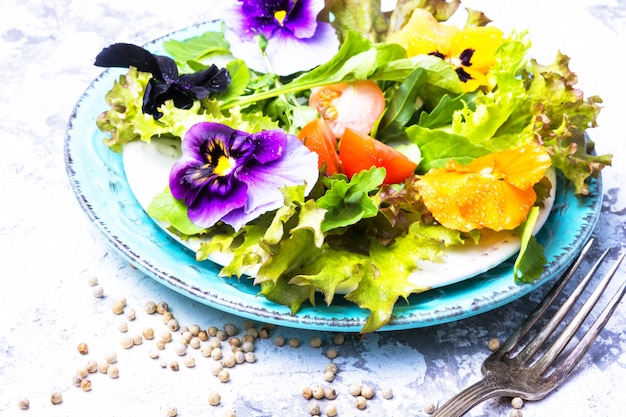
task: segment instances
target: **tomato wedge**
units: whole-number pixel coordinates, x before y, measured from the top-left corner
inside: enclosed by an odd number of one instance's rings
[[[322,119],[314,119],[306,124],[299,133],[298,137],[308,149],[318,154],[318,165],[320,170],[325,163],[326,166],[326,174],[330,176],[341,171],[341,165],[337,150],[337,140],[327,124]]]
[[[385,101],[383,93],[375,82],[367,80],[363,80],[350,83],[340,83],[312,89],[309,101],[309,105],[317,110],[322,118],[327,122],[335,137],[341,138],[347,126],[348,127],[362,133],[370,133],[374,125],[385,109]]]
[[[413,174],[418,165],[397,150],[367,135],[349,128],[346,128],[340,142],[339,153],[339,157],[342,163],[343,171],[349,178],[363,170],[367,170],[374,166],[378,167],[382,167],[386,169],[385,184],[393,184],[400,183]]]

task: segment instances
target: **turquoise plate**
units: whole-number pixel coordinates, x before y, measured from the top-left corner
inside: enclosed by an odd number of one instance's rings
[[[89,218],[119,253],[125,259],[156,281],[196,301],[230,313],[257,321],[299,328],[334,331],[359,332],[370,313],[338,297],[331,306],[326,306],[321,299],[315,307],[306,304],[293,316],[288,308],[271,302],[260,295],[249,279],[221,278],[217,276],[221,266],[208,261],[196,262],[194,254],[168,235],[148,217],[134,196],[125,176],[121,154],[112,153],[103,143],[104,136],[96,127],[96,117],[108,107],[103,97],[124,70],[111,69],[103,72],[87,89],[78,102],[69,121],[65,141],[65,160],[67,172],[76,197]],[[601,209],[601,180],[591,182],[590,195],[584,198],[576,197],[569,185],[559,175],[555,202],[548,220],[536,237],[544,247],[548,263],[540,279],[531,284],[519,285],[514,282],[512,271],[514,259],[510,259],[485,273],[455,284],[435,289],[409,297],[409,303],[399,302],[390,322],[380,330],[395,330],[430,326],[462,319],[497,308],[521,297],[563,272],[592,234]],[[179,31],[154,41],[146,46],[153,52],[163,54],[162,43],[168,39],[183,39],[216,29],[215,23],[206,23]]]

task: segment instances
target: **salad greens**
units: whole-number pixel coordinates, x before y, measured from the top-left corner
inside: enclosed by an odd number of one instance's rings
[[[116,152],[122,152],[126,143],[158,137],[184,138],[190,127],[203,122],[221,123],[239,131],[254,133],[278,129],[296,135],[306,123],[319,115],[308,103],[311,89],[360,80],[376,81],[385,96],[386,110],[369,135],[400,149],[419,148],[419,164],[415,174],[399,184],[383,184],[386,169],[375,166],[350,178],[343,173],[325,177],[323,167],[317,183],[307,192],[302,184],[281,189],[283,200],[280,208],[264,213],[238,230],[221,223],[207,229],[190,221],[184,201],[175,199],[168,185],[152,202],[147,213],[183,239],[193,236],[206,237],[196,255],[200,262],[218,251],[232,252],[233,260],[222,269],[220,275],[240,277],[251,273],[265,298],[288,306],[294,315],[305,301],[315,304],[315,292],[322,292],[325,304],[333,303],[342,285],[350,288],[345,298],[371,313],[362,332],[376,331],[390,320],[397,300],[427,290],[408,278],[419,271],[420,260],[435,260],[448,246],[472,244],[480,237],[477,230],[465,231],[450,229],[435,221],[413,184],[432,169],[445,168],[451,159],[463,165],[483,156],[537,142],[549,155],[551,162],[572,184],[577,194],[583,196],[589,192],[588,182],[611,162],[611,156],[590,154],[592,143],[584,133],[595,125],[601,101],[597,96],[586,98],[575,86],[577,78],[569,69],[569,57],[559,54],[550,65],[543,65],[528,57],[531,45],[525,32],[507,35],[495,53],[495,63],[488,74],[495,87],[466,91],[460,70],[438,56],[425,54],[410,56],[400,44],[385,42],[386,35],[401,30],[417,7],[431,11],[439,22],[448,19],[461,2],[402,0],[391,14],[380,12],[380,2],[371,0],[365,8],[350,1],[336,1],[320,16],[331,13],[342,45],[332,59],[312,69],[286,76],[249,69],[244,58],[232,56],[225,35],[226,27],[184,40],[168,40],[162,45],[177,64],[181,74],[204,70],[216,61],[224,61],[231,80],[226,90],[194,102],[190,109],[177,108],[172,100],[160,106],[161,118],[142,113],[142,98],[152,75],[130,68],[113,86],[105,98],[111,107],[97,119],[98,128],[107,135],[104,143]],[[522,248],[515,264],[515,279],[521,283],[534,281],[542,272],[545,261],[540,243],[531,234],[547,184],[543,181],[536,186],[539,198],[520,228]],[[471,11],[467,27],[483,27],[489,22],[481,13]]]

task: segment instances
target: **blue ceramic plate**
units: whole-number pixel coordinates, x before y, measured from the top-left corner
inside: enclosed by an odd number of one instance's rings
[[[287,307],[273,303],[258,295],[258,289],[247,279],[221,278],[217,276],[221,267],[209,261],[197,263],[194,253],[166,234],[145,212],[133,194],[125,175],[122,155],[112,152],[103,143],[104,136],[96,127],[96,117],[109,106],[103,98],[114,82],[125,70],[106,70],[90,85],[78,102],[68,124],[65,142],[65,162],[69,178],[77,199],[90,219],[123,257],[147,275],[162,284],[194,300],[227,312],[258,321],[299,328],[335,331],[360,331],[370,313],[337,296],[332,306],[326,306],[321,298],[315,307],[306,305],[294,316]],[[393,317],[381,330],[394,330],[429,326],[461,319],[494,309],[521,297],[563,272],[592,234],[601,209],[601,183],[598,179],[591,184],[589,197],[577,198],[569,186],[560,175],[557,179],[557,193],[549,218],[536,237],[544,247],[548,263],[540,279],[532,284],[519,285],[514,282],[512,270],[514,258],[505,261],[487,272],[455,284],[441,287],[410,297],[408,303],[401,302],[395,307]],[[183,29],[146,45],[153,52],[163,54],[162,43],[168,39],[183,39],[216,29],[214,22]]]

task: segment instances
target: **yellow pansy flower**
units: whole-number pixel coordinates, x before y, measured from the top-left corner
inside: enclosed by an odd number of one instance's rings
[[[436,56],[449,62],[453,65],[460,79],[464,84],[464,91],[474,91],[482,86],[487,87],[490,91],[494,86],[494,81],[490,78],[488,73],[490,69],[496,63],[495,52],[504,41],[503,32],[497,28],[484,26],[472,27],[461,29],[453,25],[439,23],[431,13],[423,9],[416,9],[407,23],[401,30],[392,34],[387,38],[387,42],[396,43],[402,46],[407,50],[408,56],[413,56],[425,54]]]

